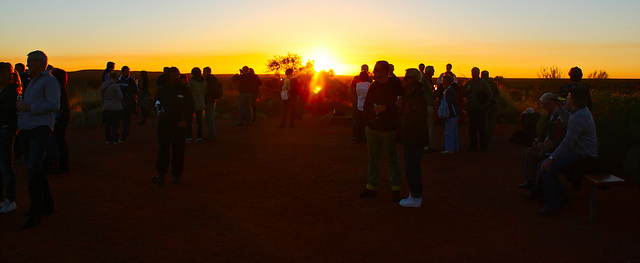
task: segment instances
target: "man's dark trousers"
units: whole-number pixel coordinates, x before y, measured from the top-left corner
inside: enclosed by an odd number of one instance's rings
[[[49,126],[39,126],[31,130],[19,130],[18,139],[23,153],[25,157],[25,162],[27,167],[29,182],[29,193],[31,206],[29,211],[29,215],[38,217],[44,213],[53,213],[54,205],[49,186],[49,182],[46,174],[43,168],[43,163],[46,150],[47,144],[51,137],[52,131]]]
[[[158,135],[159,149],[158,158],[156,164],[156,169],[158,174],[163,176],[169,171],[169,162],[171,158],[171,174],[175,177],[179,177],[183,173],[183,169],[185,152],[185,143],[186,128],[179,128],[177,122],[160,120],[158,124]]]
[[[476,110],[469,110],[468,113],[469,123],[470,145],[471,149],[477,149],[479,140],[481,150],[486,150],[488,147],[488,141],[487,118],[487,113],[486,109],[478,109]]]

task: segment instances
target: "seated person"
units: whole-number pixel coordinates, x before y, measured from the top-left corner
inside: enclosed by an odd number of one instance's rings
[[[588,101],[588,94],[586,90],[582,88],[569,88],[567,100],[565,107],[571,110],[571,115],[568,122],[566,135],[558,147],[551,153],[549,157],[539,164],[539,170],[543,188],[544,196],[545,208],[535,213],[539,216],[545,217],[557,215],[560,205],[560,200],[566,200],[570,197],[558,177],[558,174],[564,172],[567,166],[575,160],[585,157],[597,157],[597,144],[596,127],[591,112],[587,107]]]

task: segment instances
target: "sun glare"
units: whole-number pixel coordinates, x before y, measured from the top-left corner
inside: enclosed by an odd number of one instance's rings
[[[335,70],[340,67],[338,60],[329,52],[325,50],[317,49],[309,55],[309,59],[314,61],[314,67],[317,72],[324,70],[325,72],[331,69]]]

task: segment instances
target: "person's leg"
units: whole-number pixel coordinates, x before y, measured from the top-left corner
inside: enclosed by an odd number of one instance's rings
[[[158,126],[157,134],[158,138],[158,155],[155,167],[158,175],[163,177],[168,171],[169,166],[171,151],[171,133],[172,133],[170,125],[166,124],[162,121],[159,121]],[[182,139],[184,142],[184,137]]]
[[[238,101],[239,113],[238,121],[237,125],[241,125],[243,124],[244,114],[245,114],[244,112],[243,97],[242,93],[239,93],[238,97]]]
[[[452,118],[445,118],[444,121],[444,135],[445,147],[445,151],[454,151],[455,147],[454,135],[455,135],[454,131],[455,125],[454,121],[458,122]]]
[[[121,137],[123,141],[128,139],[130,126],[131,124],[131,117],[133,113],[133,109],[129,108],[125,108],[122,112],[123,112],[122,117],[123,128]]]
[[[195,113],[196,122],[197,130],[197,137],[198,139],[202,139],[203,130],[202,123],[202,117],[203,111],[201,110],[196,110]]]
[[[52,132],[48,126],[39,126],[32,130],[28,130],[29,134],[26,139],[29,149],[28,148],[29,155],[27,159],[27,169],[29,177],[29,194],[31,202],[31,206],[29,214],[37,217],[41,215],[46,211],[53,211],[53,201],[50,192],[47,178],[42,166],[44,158],[47,140],[49,140]]]
[[[496,104],[491,105],[487,112],[488,126],[488,140],[490,143],[493,139],[494,134],[496,125],[498,112],[498,107],[499,109],[498,103],[494,103]]]
[[[283,109],[282,118],[281,122],[280,127],[285,127],[288,118],[288,114],[290,114],[290,105],[289,100],[282,100],[283,104]]]
[[[390,183],[392,187],[392,191],[400,191],[402,183],[401,179],[402,177],[402,173],[400,161],[399,159],[396,141],[396,132],[395,131],[391,132],[382,132],[382,144],[385,149],[386,157],[388,164],[389,173],[390,177]]]
[[[424,153],[423,147],[409,146],[404,146],[405,172],[410,191],[412,197],[419,198],[423,196],[422,176],[421,159]]]
[[[380,156],[382,144],[382,139],[381,132],[368,129],[366,129],[366,136],[369,160],[367,178],[367,184],[366,188],[370,190],[377,191],[380,172]]]
[[[362,117],[363,115],[363,111],[356,110],[353,115],[354,119],[356,122],[355,131],[354,135],[357,142],[360,143],[364,141],[365,135],[365,130],[364,121]]]
[[[112,136],[111,131],[112,133],[112,127],[113,123],[112,122],[111,124],[109,111],[105,111],[107,110],[103,111],[104,126],[104,130],[106,142],[112,142]]]
[[[454,117],[450,119],[453,119],[454,120],[453,127],[453,152],[460,151],[460,135],[458,131],[458,124],[461,121],[457,120],[461,117]]]
[[[540,161],[539,155],[540,155],[539,151],[536,146],[532,146],[526,150],[525,159],[524,179],[529,182],[533,183],[536,179],[538,170],[538,164]]]
[[[540,173],[544,195],[545,209],[555,210],[559,209],[559,204],[560,198],[563,198],[567,196],[566,190],[559,179],[558,174],[562,173],[569,163],[579,158],[580,156],[573,153],[569,153],[562,158],[553,161],[549,170],[542,169],[542,164],[549,158],[547,158],[540,162],[538,166]]]
[[[253,119],[252,117],[252,122],[254,122],[256,121],[257,103],[257,93],[252,93],[251,96],[251,105],[252,113]]]
[[[113,111],[111,112],[112,116],[111,115],[112,121],[112,132],[111,130],[112,142],[114,143],[118,142],[119,134],[118,134],[120,119],[122,116],[122,110],[117,110],[119,111]]]
[[[185,129],[181,128],[175,129],[171,139],[171,147],[172,151],[171,162],[171,175],[177,178],[181,176],[183,172],[184,163],[185,155],[185,142],[184,137]]]
[[[246,92],[244,101],[245,100],[244,104],[245,108],[245,118],[244,120],[246,125],[250,125],[251,124],[252,116],[250,105],[251,101],[251,94]]]
[[[289,112],[290,118],[290,127],[294,127],[295,125],[294,121],[296,116],[296,112],[297,100],[296,96],[292,96],[289,100],[290,100],[289,109],[290,107],[290,114]]]
[[[209,139],[213,139],[216,137],[215,124],[215,120],[214,116],[215,112],[215,100],[214,102],[208,103],[205,106],[205,118],[207,126],[208,136]]]
[[[16,179],[14,170],[13,165],[13,144],[15,136],[15,132],[6,128],[0,130],[0,198],[0,202],[3,202],[5,199],[4,190],[6,186],[6,197],[10,202],[14,202],[16,198]]]
[[[473,150],[477,149],[478,145],[478,111],[476,110],[471,111],[471,110],[466,114],[468,114],[469,122],[469,127],[468,127],[470,139],[470,146],[471,150]]]
[[[476,122],[478,126],[479,145],[481,150],[486,150],[488,147],[488,138],[487,121],[487,117],[486,110],[482,109],[478,111],[477,122]]]
[[[434,106],[427,106],[428,111],[428,115],[427,119],[428,125],[429,145],[428,145],[432,150],[435,146],[433,144],[433,130],[435,123],[435,119],[434,121],[435,115],[435,110]]]

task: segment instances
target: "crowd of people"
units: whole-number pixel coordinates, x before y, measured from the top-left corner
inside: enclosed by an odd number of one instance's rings
[[[494,133],[498,108],[499,88],[489,77],[489,73],[476,67],[471,70],[472,78],[460,86],[450,63],[433,85],[434,67],[420,64],[418,68],[406,69],[403,81],[395,75],[393,65],[383,60],[377,62],[371,75],[368,65],[362,65],[360,73],[354,77],[350,89],[354,118],[353,139],[358,143],[367,142],[369,161],[365,188],[360,194],[360,199],[378,196],[381,154],[384,150],[389,171],[392,194],[391,200],[405,207],[421,207],[423,193],[421,160],[425,153],[455,154],[461,151],[458,124],[468,117],[470,151],[486,151]],[[16,209],[16,182],[12,159],[23,155],[29,177],[30,209],[21,228],[29,228],[38,224],[42,216],[53,214],[54,204],[47,178],[47,173],[65,173],[69,171],[68,149],[65,139],[70,113],[66,89],[67,75],[64,70],[50,67],[45,53],[38,50],[28,54],[26,70],[23,64],[0,63],[0,201],[0,213],[8,213]],[[103,104],[103,116],[106,144],[115,144],[127,141],[131,124],[131,116],[139,111],[142,118],[140,124],[145,124],[147,115],[155,110],[158,118],[157,132],[159,148],[155,167],[157,173],[150,182],[163,186],[166,173],[172,174],[175,184],[181,183],[186,143],[216,141],[214,114],[216,101],[223,95],[222,85],[208,67],[191,69],[191,78],[174,67],[166,67],[156,81],[158,90],[154,98],[149,89],[148,73],[140,70],[139,79],[131,78],[129,67],[123,66],[119,73],[114,71],[115,63],[109,62],[101,77],[103,84],[100,90]],[[597,156],[595,126],[590,110],[592,103],[588,87],[580,83],[583,73],[576,67],[569,72],[572,83],[562,87],[558,94],[546,93],[540,99],[541,105],[548,113],[542,138],[526,151],[525,182],[518,187],[532,190],[523,198],[544,201],[546,207],[537,213],[540,217],[556,215],[561,205],[567,203],[568,196],[557,176],[572,162],[581,158]],[[238,91],[239,116],[237,126],[250,125],[255,119],[258,90],[262,83],[253,70],[246,66],[232,80]],[[287,69],[281,90],[283,112],[280,127],[294,127],[296,98],[301,88],[292,69]],[[403,199],[400,195],[402,170],[397,144],[404,145],[404,170],[410,190],[409,196]],[[438,119],[444,123],[444,147],[433,145],[433,128]],[[197,136],[193,139],[192,122],[195,114]],[[203,130],[203,113],[207,130],[206,139]],[[462,104],[466,98],[466,109]]]
[[[434,67],[420,64],[418,68],[407,69],[402,83],[393,73],[393,65],[385,61],[378,61],[370,75],[368,65],[362,65],[360,74],[354,77],[350,89],[354,115],[353,140],[360,144],[366,140],[369,160],[365,189],[359,194],[360,198],[377,197],[380,172],[380,156],[383,148],[386,156],[392,193],[391,200],[405,207],[421,207],[423,193],[421,160],[424,153],[436,152],[439,147],[433,145],[433,127],[437,116],[444,124],[444,144],[442,154],[455,154],[461,151],[458,127],[465,115],[468,120],[469,151],[487,151],[495,130],[500,91],[496,83],[489,78],[489,72],[475,67],[471,69],[471,78],[464,85],[458,86],[458,80],[450,63],[433,86]],[[561,204],[568,203],[569,197],[557,176],[564,172],[569,164],[582,158],[592,158],[597,156],[597,140],[594,121],[589,110],[592,104],[589,88],[581,83],[582,71],[576,67],[569,72],[572,83],[563,86],[557,94],[547,93],[540,98],[541,105],[548,112],[543,140],[530,141],[535,145],[526,150],[525,181],[519,188],[534,188],[523,198],[544,201],[546,207],[536,213],[540,216],[556,215]],[[410,190],[409,196],[403,200],[400,196],[402,171],[396,144],[403,145],[405,174]]]

